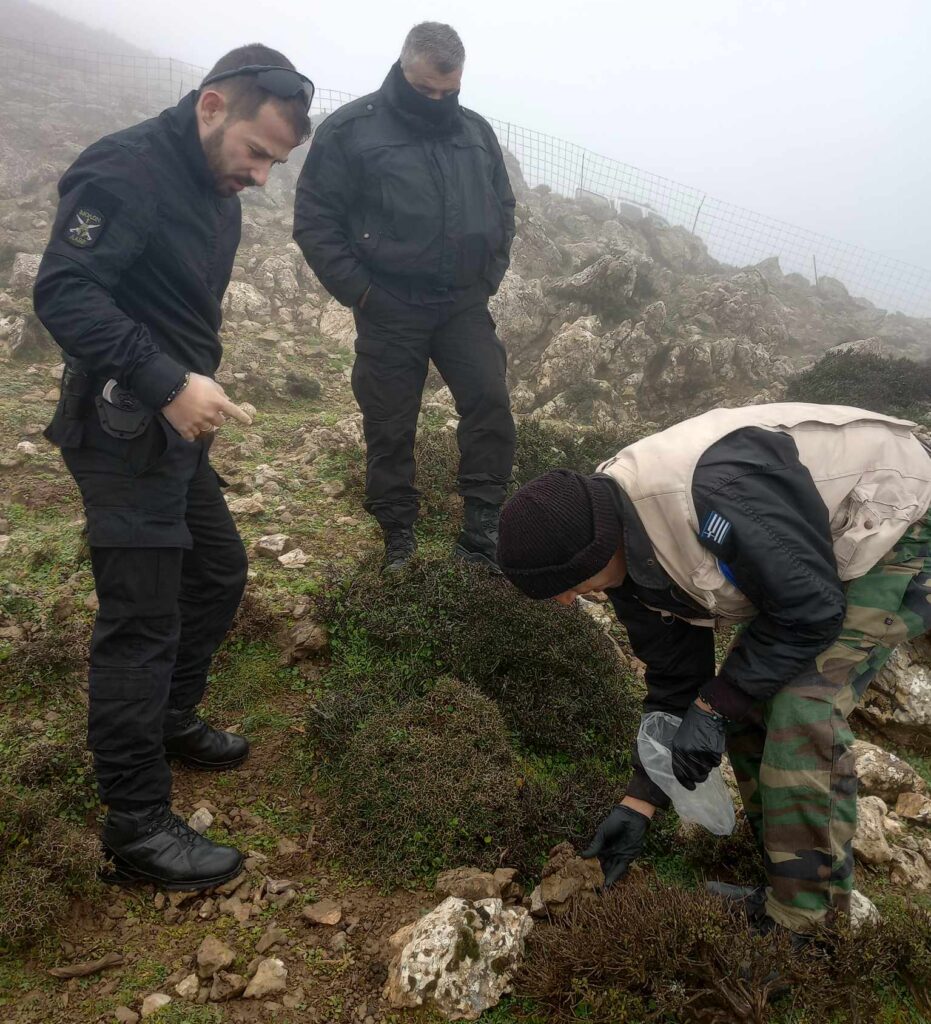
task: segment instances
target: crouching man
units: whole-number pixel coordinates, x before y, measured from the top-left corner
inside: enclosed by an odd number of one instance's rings
[[[100,799],[109,807],[102,838],[118,881],[147,881],[175,889],[203,889],[238,874],[243,860],[239,851],[201,837],[171,812],[170,757],[198,769],[229,769],[246,759],[249,744],[242,737],[215,729],[196,715],[212,656],[233,620],[246,580],[247,557],[208,458],[209,443],[227,418],[250,422],[213,379],[221,358],[221,304],[240,237],[240,190],[265,183],[270,170],[309,134],[308,112],[313,87],[282,54],[259,44],[236,49],[221,59],[197,90],[157,117],[95,142],[61,178],[59,210],[35,285],[35,311],[67,355],[61,399],[46,436],[58,446],[82,493],[99,607],[90,649],[88,742],[94,757]]]
[[[501,570],[528,596],[568,604],[593,591],[606,591],[637,655],[646,665],[646,709],[683,716],[671,750],[675,776],[688,789],[705,780],[727,750],[738,780],[745,810],[760,848],[769,885],[756,890],[717,886],[716,891],[740,899],[751,921],[764,932],[780,926],[797,935],[809,934],[848,910],[852,880],[857,785],[848,717],[897,644],[931,631],[931,460],[907,422],[852,408],[796,403],[713,410],[620,450],[590,477],[559,469],[522,487],[502,510],[498,553]],[[602,823],[586,856],[598,856],[609,884],[621,878],[640,851],[654,811],[669,802],[640,767],[636,755],[627,794]],[[713,627],[745,623],[723,664],[716,670]]]

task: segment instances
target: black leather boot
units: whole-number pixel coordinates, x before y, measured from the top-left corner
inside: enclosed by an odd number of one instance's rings
[[[382,527],[384,538],[385,550],[383,560],[383,570],[394,571],[402,568],[409,563],[417,549],[417,543],[413,527],[393,526]]]
[[[177,891],[194,891],[209,888],[235,877],[242,869],[244,856],[232,847],[217,844],[198,833],[172,812],[168,802],[130,811],[110,810],[104,824],[102,838],[105,855],[113,861],[113,871],[100,876],[108,883],[121,885],[151,883],[165,889]]]
[[[164,726],[164,744],[167,758],[179,760],[186,766],[201,770],[223,770],[231,768],[243,762],[249,754],[249,743],[244,737],[214,728],[197,716],[193,710],[176,710],[170,709],[166,712]]]
[[[466,561],[481,564],[500,573],[496,556],[500,507],[471,499],[466,499],[464,503],[464,516],[463,525],[453,555]]]

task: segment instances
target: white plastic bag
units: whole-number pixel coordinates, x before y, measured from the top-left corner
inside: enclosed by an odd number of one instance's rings
[[[736,822],[733,801],[718,768],[713,769],[707,780],[690,792],[676,780],[672,768],[670,746],[681,721],[679,717],[663,712],[651,712],[642,716],[637,742],[641,763],[652,781],[670,798],[677,813],[683,821],[699,824],[715,835],[728,835],[733,832]]]

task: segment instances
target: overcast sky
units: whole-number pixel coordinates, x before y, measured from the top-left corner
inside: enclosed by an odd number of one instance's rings
[[[468,0],[388,2],[381,0],[170,0],[42,0],[45,6],[106,29],[156,53],[207,66],[232,46],[256,40],[281,49],[319,85],[359,94],[378,88],[410,25],[425,19],[448,21],[458,29],[468,53],[461,102],[485,114],[571,140],[593,150],[705,190],[716,197],[931,268],[931,190],[929,170],[931,105],[931,0],[563,0]]]

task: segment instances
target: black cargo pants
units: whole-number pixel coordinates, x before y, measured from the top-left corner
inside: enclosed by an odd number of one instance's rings
[[[62,449],[64,460],[80,488],[85,505],[89,543],[99,605],[90,649],[88,745],[93,752],[100,799],[112,808],[128,809],[171,799],[171,775],[163,748],[163,725],[166,709],[192,709],[202,698],[212,655],[229,629],[244,590],[247,556],[208,459],[209,438],[187,443],[160,417],[153,417],[141,435],[128,441],[108,435],[93,412],[85,425],[82,447]]]
[[[486,287],[482,285],[457,291],[451,302],[438,305],[412,305],[373,284],[363,309],[354,308],[357,336],[352,388],[362,414],[367,453],[365,508],[384,526],[412,526],[417,517],[419,495],[415,485],[414,442],[424,383],[431,358],[451,391],[460,417],[457,434],[460,451],[458,490],[463,497],[497,505],[504,501],[512,470],[515,444],[515,430],[506,383],[506,353],[488,309]]]

